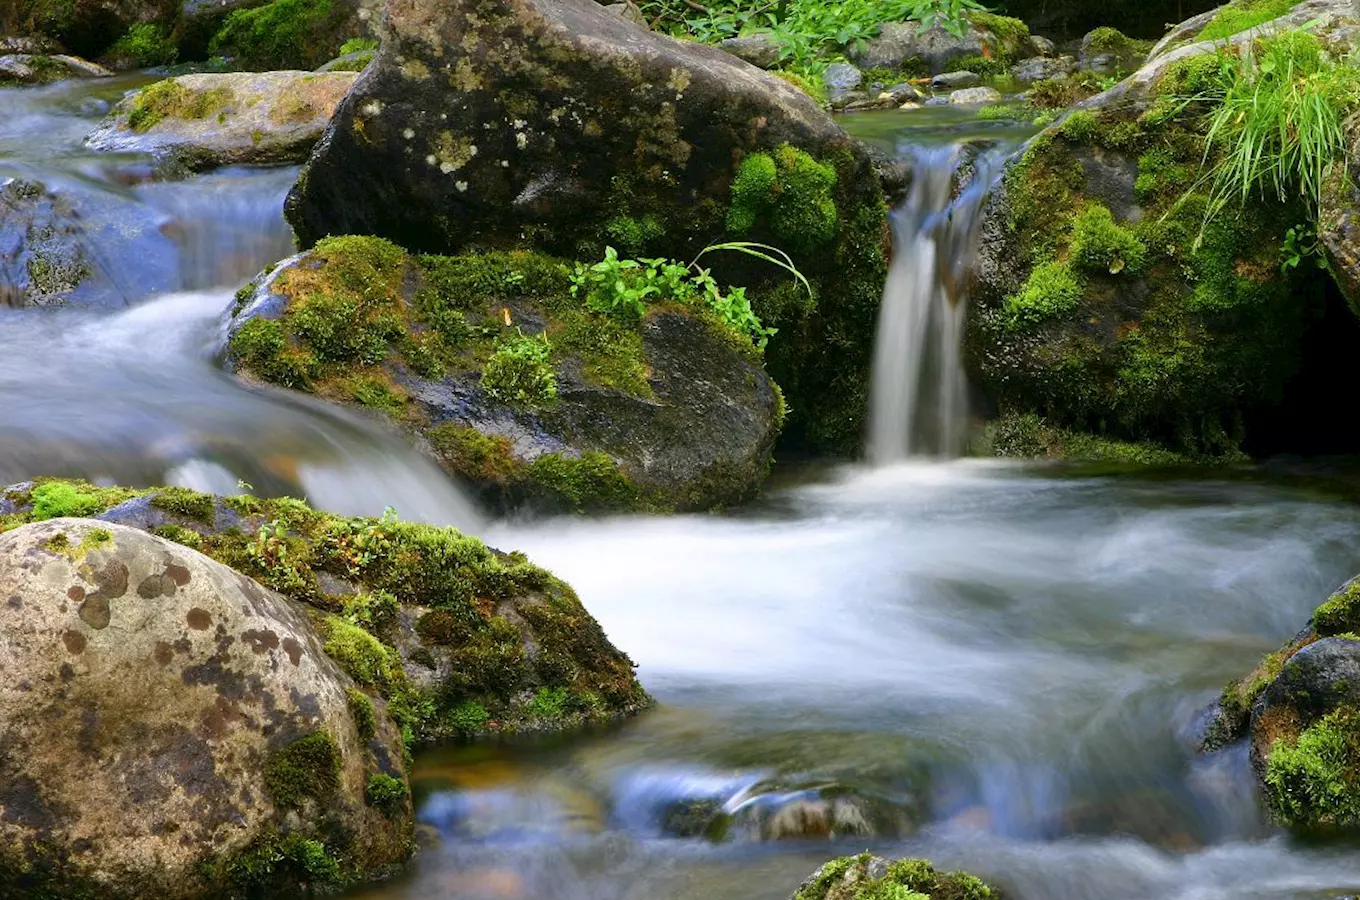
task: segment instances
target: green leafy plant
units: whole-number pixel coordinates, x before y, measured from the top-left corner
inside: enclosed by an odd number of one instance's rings
[[[178,50],[162,26],[152,23],[139,23],[133,25],[107,52],[108,56],[116,60],[124,60],[138,67],[147,67],[173,64],[178,57]]]
[[[550,359],[551,347],[545,334],[529,337],[518,331],[515,336],[501,342],[484,367],[481,382],[483,388],[491,398],[515,405],[527,407],[543,407],[552,405],[557,399],[556,374]]]
[[[1281,246],[1281,272],[1287,272],[1298,267],[1303,262],[1310,259],[1317,268],[1326,268],[1326,260],[1314,226],[1305,223],[1288,228]]]
[[[735,241],[709,245],[689,264],[663,258],[621,259],[614,248],[607,246],[604,260],[591,265],[579,264],[571,278],[573,295],[584,298],[588,308],[636,323],[645,312],[649,301],[671,301],[702,306],[713,312],[729,329],[749,339],[757,349],[763,350],[776,329],[765,327],[752,308],[744,287],[732,287],[724,291],[708,269],[699,265],[699,259],[711,252],[739,252],[771,263],[787,270],[811,293],[811,286],[786,253],[772,246],[755,242]]]

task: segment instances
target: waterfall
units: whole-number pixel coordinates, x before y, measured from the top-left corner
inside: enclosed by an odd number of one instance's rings
[[[965,156],[963,146],[955,145],[913,148],[912,182],[904,202],[892,215],[893,253],[880,310],[872,372],[868,452],[872,463],[883,465],[915,456],[953,457],[962,452],[966,441],[967,393],[961,354],[967,303],[967,276],[977,244],[981,208],[1004,153],[986,152],[968,159],[973,171],[956,193],[956,175]]]

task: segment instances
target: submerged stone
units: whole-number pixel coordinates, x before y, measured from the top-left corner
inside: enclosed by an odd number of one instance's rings
[[[6,897],[87,896],[178,900],[245,891],[292,897],[304,886],[335,887],[383,873],[409,855],[412,815],[405,791],[379,810],[365,798],[373,778],[406,782],[400,736],[375,699],[380,713],[362,728],[351,712],[354,685],[327,653],[304,608],[187,547],[131,528],[83,519],[55,518],[0,534],[0,587],[7,622],[0,634],[0,887]]]

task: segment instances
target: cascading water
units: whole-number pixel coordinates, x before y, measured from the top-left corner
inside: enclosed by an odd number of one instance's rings
[[[893,254],[879,316],[872,374],[868,454],[874,464],[888,464],[914,456],[954,457],[962,451],[966,437],[967,395],[961,352],[967,304],[967,276],[977,244],[981,207],[1006,151],[996,148],[969,156],[960,144],[912,149],[912,179],[907,198],[893,215]],[[964,159],[971,168],[960,191],[954,191]]]

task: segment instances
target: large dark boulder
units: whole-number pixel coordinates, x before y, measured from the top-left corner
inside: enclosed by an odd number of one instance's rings
[[[783,413],[783,402],[750,338],[730,329],[701,302],[670,298],[642,313],[611,314],[588,308],[585,297],[572,295],[571,268],[560,260],[530,252],[415,258],[382,239],[349,237],[323,240],[312,250],[279,265],[243,296],[231,322],[228,361],[240,374],[370,409],[395,421],[431,449],[448,471],[480,488],[492,503],[573,509],[703,509],[737,503],[752,496],[765,476]]]
[[[389,38],[338,110],[289,199],[286,212],[304,247],[335,233],[378,235],[412,250],[448,253],[473,248],[528,246],[573,259],[598,259],[607,244],[633,256],[664,256],[687,261],[712,242],[735,238],[765,241],[787,250],[818,290],[816,304],[800,300],[784,275],[766,264],[733,256],[715,266],[722,281],[748,285],[761,315],[780,330],[771,347],[771,373],[784,384],[810,443],[847,448],[858,442],[873,321],[884,274],[885,215],[880,186],[868,156],[802,91],[715,48],[681,42],[649,32],[587,0],[422,0],[391,4],[388,13]],[[744,182],[737,177],[745,161],[759,153],[771,157],[754,165]]]

